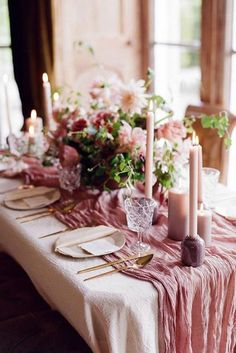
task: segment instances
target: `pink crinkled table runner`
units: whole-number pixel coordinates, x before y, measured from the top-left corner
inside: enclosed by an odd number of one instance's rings
[[[145,239],[151,246],[155,253],[153,260],[142,270],[129,270],[125,272],[129,275],[144,280],[152,282],[158,292],[159,304],[158,316],[160,329],[160,352],[171,353],[233,353],[236,341],[236,226],[230,222],[217,215],[213,216],[213,233],[219,235],[213,236],[213,246],[206,249],[206,258],[203,266],[198,268],[191,268],[182,266],[180,260],[180,243],[167,239],[167,215],[166,208],[162,206],[156,225],[152,226]],[[128,230],[123,205],[122,190],[110,192],[82,191],[77,193],[79,203],[70,214],[56,213],[57,218],[70,227],[87,226],[97,224],[103,224],[110,225],[123,230],[126,234],[126,244],[122,250],[117,253],[105,257],[106,261],[130,254],[130,245],[135,239],[136,235]]]
[[[232,353],[236,351],[236,225],[215,214],[213,218],[213,240],[212,247],[206,249],[206,257],[203,266],[196,268],[182,267],[180,260],[180,242],[172,241],[166,238],[167,232],[167,209],[162,207],[156,224],[152,226],[145,239],[151,246],[155,254],[153,259],[143,270],[127,270],[126,274],[143,280],[150,281],[158,291],[159,309],[157,314],[159,323],[159,349],[161,353]],[[123,230],[126,234],[126,245],[118,253],[106,256],[104,260],[111,260],[130,254],[130,245],[135,239],[136,235],[128,230],[123,205],[122,190],[116,190],[109,193],[96,190],[80,190],[72,194],[79,202],[70,214],[55,213],[56,217],[71,228],[101,224],[110,225]],[[55,168],[45,168],[35,165],[28,169],[23,174],[27,183],[32,183],[36,185],[58,186],[58,175]],[[63,194],[63,198],[67,199],[69,195]]]

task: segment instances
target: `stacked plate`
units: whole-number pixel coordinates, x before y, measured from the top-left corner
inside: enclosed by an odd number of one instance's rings
[[[50,205],[56,201],[60,199],[60,193],[58,189],[45,187],[33,187],[35,188],[24,189],[22,190],[18,189],[6,194],[3,201],[6,207],[17,210],[29,210],[41,208],[46,207]]]

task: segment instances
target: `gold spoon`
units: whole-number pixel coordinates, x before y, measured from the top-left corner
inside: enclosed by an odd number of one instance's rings
[[[149,263],[152,259],[154,254],[149,254],[140,257],[131,265],[127,265],[114,270],[110,271],[84,279],[84,281],[87,281],[92,279],[101,277],[118,272],[129,269],[140,269],[142,268]]]

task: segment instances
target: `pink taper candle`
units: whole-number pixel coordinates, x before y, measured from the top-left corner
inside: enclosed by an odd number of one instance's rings
[[[154,113],[150,112],[147,115],[146,123],[147,135],[146,157],[145,168],[145,196],[148,198],[152,198],[152,188],[153,182],[152,184],[153,178],[153,153],[154,133]]]
[[[189,196],[189,236],[194,239],[197,235],[197,219],[198,197],[198,146],[195,145],[190,148],[189,164],[190,162],[190,175]]]
[[[198,135],[196,138],[196,143],[198,146],[198,205],[200,206],[203,201],[202,188],[202,169],[203,165],[202,158],[202,147],[203,146],[199,145]]]
[[[168,195],[168,238],[179,241],[184,239],[188,234],[189,229],[189,225],[188,218],[189,218],[188,211],[188,204],[189,196],[187,191],[182,189],[173,189],[175,188],[169,190]]]
[[[205,245],[208,246],[212,245],[211,244],[211,229],[212,219],[212,215],[211,211],[207,210],[204,210],[203,205],[202,203],[200,209],[198,212],[198,233],[201,238],[205,241]]]

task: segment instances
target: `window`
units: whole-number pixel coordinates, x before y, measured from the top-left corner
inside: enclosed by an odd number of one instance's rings
[[[156,77],[155,86],[156,91],[168,99],[171,103],[174,110],[178,116],[183,116],[187,105],[191,103],[197,105],[200,101],[200,42],[201,20],[201,0],[155,0],[155,5],[154,10],[155,14],[154,45],[154,61]]]
[[[230,110],[236,116],[236,0],[153,0],[154,8],[154,66],[156,74],[155,90],[170,101],[177,117],[183,117],[186,107],[190,104],[196,105],[207,104]],[[233,144],[230,151],[230,156],[228,176],[228,185],[232,188],[236,188],[235,183],[236,170],[235,166],[236,144],[236,131],[234,131],[232,137]]]
[[[0,0],[0,83],[0,140],[0,144],[4,143],[5,140],[9,133],[9,125],[7,119],[7,115],[5,93],[3,82],[3,77],[7,75],[8,79],[7,87],[9,103],[9,113],[14,133],[17,133],[20,129],[22,127],[23,119],[21,111],[21,105],[18,91],[17,86],[14,79],[12,58],[10,33],[9,18],[7,0]]]

